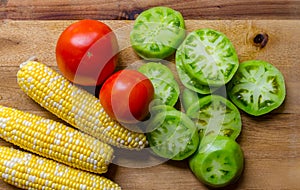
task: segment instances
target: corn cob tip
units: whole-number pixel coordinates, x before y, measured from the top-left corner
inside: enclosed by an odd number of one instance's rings
[[[35,61],[37,61],[38,60],[36,56],[32,56],[27,59],[29,60],[24,61],[26,62],[21,63],[19,67],[22,68],[23,67],[30,62]]]

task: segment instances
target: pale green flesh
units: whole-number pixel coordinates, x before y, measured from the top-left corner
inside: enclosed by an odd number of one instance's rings
[[[277,100],[277,96],[278,90],[277,85],[278,83],[275,76],[272,77],[273,73],[265,70],[263,66],[259,66],[261,67],[258,67],[248,71],[245,69],[243,73],[244,75],[242,79],[241,77],[240,83],[235,85],[232,90],[232,93],[237,93],[239,88],[240,89],[244,89],[239,91],[240,99],[250,105],[252,105],[252,109],[259,109],[263,106],[269,106]]]
[[[234,165],[231,155],[228,155],[227,152],[223,151],[218,151],[211,153],[204,161],[202,170],[206,172],[205,173],[204,177],[209,183],[216,184],[222,184],[227,182],[231,179],[236,175],[236,169],[233,169]]]
[[[179,123],[179,125],[175,126],[164,126],[167,127],[175,127],[176,129],[173,134],[167,141],[167,142],[162,143],[161,146],[160,146],[157,148],[162,150],[160,151],[166,151],[171,153],[172,155],[173,153],[172,157],[185,150],[191,139],[191,134],[189,130],[189,128],[185,127],[183,124]]]
[[[180,91],[179,86],[173,75],[173,74],[169,68],[161,63],[150,62],[141,66],[138,70],[140,72],[147,76],[151,81],[154,87],[155,91],[155,98],[162,100],[162,103],[167,105],[174,106],[178,99]]]
[[[238,109],[230,102],[224,98],[219,96],[213,95],[213,96],[201,98],[199,102],[191,106],[187,111],[187,115],[192,118],[195,122],[197,127],[203,134],[205,136],[212,134],[227,136],[233,139],[237,138],[241,131],[241,118]]]
[[[192,154],[196,149],[198,144],[193,144],[193,137],[199,138],[197,137],[196,128],[191,121],[187,123],[184,118],[183,121],[181,117],[183,113],[180,113],[181,116],[178,115],[178,113],[174,114],[174,112],[178,112],[177,110],[173,111],[169,111],[166,113],[166,117],[162,123],[154,130],[148,134],[149,143],[151,148],[154,152],[160,156],[171,159],[175,158],[179,160],[181,155],[185,153]],[[179,157],[175,157],[178,155]]]
[[[223,187],[227,185],[236,181],[241,174],[243,170],[244,166],[244,156],[241,148],[236,141],[230,138],[223,136],[211,136],[207,138],[207,143],[204,145],[200,144],[198,149],[196,153],[189,159],[189,165],[191,169],[198,179],[207,185],[217,188],[218,187]]]
[[[147,23],[147,25],[142,22],[140,22],[136,25],[135,29],[138,30],[132,34],[134,39],[135,37],[139,43],[140,42],[139,46],[141,47],[139,49],[145,48],[143,49],[148,49],[152,51],[160,51],[160,50],[165,48],[169,48],[172,43],[171,38],[177,37],[176,36],[176,30],[172,25],[168,25],[164,26],[163,24],[153,23]],[[146,37],[145,35],[145,31],[147,31],[150,37]],[[168,35],[170,38],[167,38]]]
[[[205,85],[218,86],[226,84],[232,77],[236,71],[238,67],[238,59],[237,55],[233,46],[227,37],[223,34],[213,30],[209,29],[203,29],[191,32],[184,41],[180,47],[178,52],[176,56],[180,56],[182,60],[182,64],[186,73],[191,77],[196,79],[200,84]]]
[[[182,105],[185,111],[187,111],[189,107],[195,104],[195,102],[198,102],[200,98],[205,96],[206,95],[202,95],[198,93],[187,88],[185,88],[182,93],[181,100]]]
[[[138,71],[141,72],[147,76],[147,77],[155,79],[159,79],[164,80],[170,82],[171,82],[174,80],[174,76],[172,72],[167,66],[162,63],[158,62],[149,62],[139,67]]]
[[[152,147],[154,149],[161,153],[163,151],[166,156],[167,157],[171,158],[174,156],[185,149],[187,145],[191,138],[191,136],[188,128],[186,128],[183,124],[178,121],[178,118],[168,118],[167,121],[166,121],[162,124],[163,126],[157,128],[155,131],[151,132],[155,137],[155,140]]]
[[[147,10],[141,13],[136,20],[132,31],[130,35],[131,42],[134,48],[138,54],[144,58],[163,58],[168,56],[174,52],[183,39],[185,35],[184,25],[184,21],[181,14],[172,9],[164,7],[156,7]]]
[[[185,72],[185,70],[180,59],[181,58],[176,57],[176,66],[179,77],[183,85],[187,88],[193,91],[197,92],[201,94],[209,94],[217,90],[218,88],[219,87],[214,87],[200,84],[197,80],[193,78]]]
[[[173,106],[177,101],[179,95],[179,87],[177,86],[178,88],[174,87],[174,85],[170,84],[165,81],[164,81],[157,79],[149,79],[151,80],[153,85],[154,85],[155,93],[155,98],[158,98],[162,100],[162,103],[168,105]]]

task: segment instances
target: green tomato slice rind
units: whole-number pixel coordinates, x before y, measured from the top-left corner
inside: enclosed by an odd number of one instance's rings
[[[202,136],[204,137],[213,133],[216,135],[227,136],[233,139],[237,138],[241,132],[242,124],[240,113],[236,106],[224,97],[217,95],[209,95],[199,99],[199,100],[189,107],[186,113],[195,123]]]
[[[176,69],[180,80],[185,87],[193,91],[197,92],[201,94],[210,94],[217,90],[218,88],[219,87],[204,85],[200,83],[199,83],[197,79],[190,75],[186,72],[184,66],[183,68],[183,63],[181,59],[181,57],[176,56]]]
[[[169,68],[161,63],[149,62],[139,67],[138,71],[142,73],[148,77],[152,83],[154,87],[154,98],[162,100],[162,103],[170,106],[174,106],[176,103],[178,99],[180,92],[179,86],[173,75],[173,74]]]
[[[250,60],[240,64],[240,66],[237,72],[233,78],[227,86],[228,95],[234,104],[239,108],[249,114],[255,116],[259,116],[268,113],[277,108],[282,104],[285,98],[286,94],[285,83],[284,78],[282,74],[276,67],[269,63],[265,61],[259,60]]]
[[[198,102],[200,98],[204,97],[206,95],[200,94],[187,88],[185,88],[182,93],[181,96],[181,102],[184,109],[185,111],[189,110],[187,109],[194,104],[196,103],[194,102]]]
[[[144,11],[136,18],[133,28],[130,34],[130,39],[132,47],[138,55],[145,59],[163,59],[169,56],[174,53],[185,37],[185,25],[184,20],[180,12],[174,10],[170,8],[161,6],[159,7],[154,7]]]
[[[153,120],[149,124],[150,127],[155,129],[147,134],[147,139],[149,143],[151,150],[157,155],[164,158],[175,160],[182,160],[187,158],[193,154],[197,150],[199,142],[199,138],[196,127],[192,121],[183,113],[177,110],[171,110],[166,109],[167,111],[163,113],[155,115]]]
[[[216,188],[225,186],[235,182],[238,179],[242,172],[244,167],[244,156],[241,148],[237,142],[232,139],[228,137],[222,136],[216,136],[210,140],[212,141],[204,146],[201,146],[196,152],[189,160],[189,165],[192,171],[199,180],[205,184]]]
[[[239,66],[239,62],[237,54],[235,49],[233,45],[229,39],[226,35],[218,31],[208,28],[195,30],[189,33],[176,52],[176,61],[182,62],[181,63],[183,70],[189,77],[194,79],[200,84],[208,86],[220,86],[225,84],[229,82],[235,73]]]
[[[164,80],[172,81],[174,80],[174,76],[172,72],[167,66],[162,63],[158,62],[149,62],[142,65],[138,68],[138,71],[143,73],[144,74],[149,78],[158,78]]]

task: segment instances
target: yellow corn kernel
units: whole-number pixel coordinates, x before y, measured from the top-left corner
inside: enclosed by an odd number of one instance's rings
[[[4,181],[17,187],[25,189],[37,189],[41,190],[48,189],[72,189],[109,190],[120,190],[121,188],[119,185],[104,177],[87,172],[76,169],[36,155],[18,150],[16,149],[3,146],[0,146],[0,178]]]
[[[42,106],[57,116],[73,126],[84,132],[101,140],[102,141],[121,148],[134,149],[143,149],[147,143],[146,137],[143,133],[130,131],[108,116],[97,98],[88,92],[73,85],[65,78],[55,71],[44,64],[34,61],[29,61],[21,64],[20,69],[17,74],[18,83],[22,90],[30,97]]]
[[[0,137],[7,141],[12,143],[29,151],[36,153],[40,155],[77,168],[97,173],[103,173],[107,172],[108,166],[111,162],[113,158],[113,148],[97,139],[65,125],[61,123],[18,110],[6,107],[0,105]]]

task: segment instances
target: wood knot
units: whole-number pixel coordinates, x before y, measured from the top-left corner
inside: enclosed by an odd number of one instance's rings
[[[143,10],[139,10],[139,9],[137,10],[128,11],[124,11],[119,15],[119,19],[124,20],[135,20],[142,11],[143,13]]]
[[[260,33],[256,35],[253,39],[254,45],[261,48],[264,48],[267,44],[269,37],[267,33]]]

